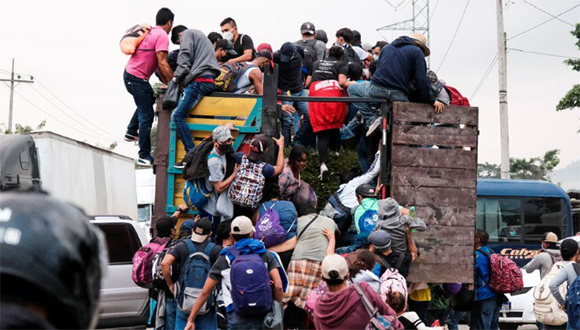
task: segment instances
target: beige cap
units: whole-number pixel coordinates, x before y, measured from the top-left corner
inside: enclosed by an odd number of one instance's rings
[[[426,57],[430,56],[430,50],[427,45],[427,40],[425,36],[421,34],[416,33],[410,35],[410,38],[414,40],[416,44],[420,47]]]
[[[323,259],[321,267],[322,267],[322,276],[324,279],[335,280],[344,280],[348,274],[348,266],[345,258],[337,254],[331,254],[333,255],[328,255]],[[339,277],[333,276],[331,278],[330,273],[336,271]]]
[[[549,232],[545,234],[545,237],[543,241],[549,243],[557,243],[558,239],[558,237],[555,233],[551,232]]]
[[[239,216],[234,219],[233,220],[231,224],[231,233],[237,235],[246,235],[251,233],[254,232],[254,227],[252,222],[248,217],[244,216]]]

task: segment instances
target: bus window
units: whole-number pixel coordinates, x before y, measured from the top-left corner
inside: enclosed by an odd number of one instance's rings
[[[539,244],[544,233],[549,232],[553,232],[560,238],[562,238],[563,228],[563,223],[567,220],[566,217],[564,202],[561,198],[523,198],[524,220],[524,242],[527,244]]]
[[[522,209],[520,199],[510,198],[498,198],[490,197],[488,198],[478,198],[477,203],[477,211],[476,228],[487,230],[491,242],[521,242],[521,219]]]

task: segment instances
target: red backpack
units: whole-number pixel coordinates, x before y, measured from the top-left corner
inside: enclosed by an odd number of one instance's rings
[[[484,253],[490,260],[491,276],[489,285],[491,290],[497,293],[512,293],[520,291],[523,289],[523,275],[521,269],[517,266],[515,262],[507,257],[495,253],[490,255],[482,251],[479,251]]]
[[[453,87],[449,86],[445,86],[444,88],[446,89],[450,96],[450,103],[451,105],[464,106],[470,106],[469,100],[461,94],[458,90]]]
[[[170,239],[169,237],[163,238],[156,237],[149,243],[138,250],[133,257],[132,262],[132,278],[135,284],[144,288],[151,288],[153,283],[153,262],[156,255],[163,250]]]

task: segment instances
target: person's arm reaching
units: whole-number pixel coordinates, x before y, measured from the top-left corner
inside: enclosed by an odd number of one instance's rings
[[[408,225],[406,228],[407,244],[407,248],[410,253],[411,253],[412,257],[412,258],[411,262],[415,261],[418,257],[418,250],[412,238],[411,231],[411,230]]]
[[[367,172],[351,180],[348,184],[349,186],[352,185],[356,190],[356,187],[369,182],[373,180],[376,176],[377,177],[380,171],[380,157],[378,152],[375,157],[375,159],[370,168]]]
[[[283,172],[284,166],[284,137],[282,134],[279,139],[273,138],[276,143],[278,146],[278,155],[276,164],[274,167],[275,171],[274,172],[274,176],[276,176]]]
[[[294,237],[278,245],[268,248],[268,250],[274,252],[279,253],[287,251],[294,249],[297,243],[297,238],[295,235]]]
[[[347,76],[343,74],[339,74],[338,77],[338,82],[341,88],[345,89],[350,85],[350,81],[349,83]]]
[[[161,76],[164,84],[167,84],[173,79],[174,75],[172,70],[167,61],[168,52],[164,51],[158,51],[160,52],[156,52],[156,55],[158,63],[158,69]]]
[[[530,262],[523,267],[525,269],[528,274],[533,272],[536,270],[541,268],[542,261],[540,260],[542,255],[542,253],[541,253],[537,255],[530,261]]]
[[[195,328],[194,322],[195,318],[203,305],[207,302],[210,295],[214,289],[218,282],[215,280],[208,277],[206,280],[204,285],[198,297],[195,301],[190,314],[186,325],[185,330],[194,330]],[[279,275],[278,278],[279,280]],[[280,286],[281,288],[281,283]]]
[[[167,253],[163,259],[162,262],[162,273],[166,283],[172,293],[174,293],[174,284],[171,279],[171,267],[174,262],[175,262],[175,258],[172,254]]]
[[[236,58],[228,60],[228,63],[238,63],[250,61],[252,60],[253,49],[246,49],[243,51],[243,55],[240,56]]]
[[[178,83],[182,83],[185,78],[189,73],[192,63],[192,58],[193,54],[191,54],[190,47],[192,47],[192,43],[191,38],[187,37],[186,31],[183,32],[180,44],[180,49],[177,60],[177,67],[174,76]]]
[[[307,88],[309,88],[311,84],[312,80],[312,76],[310,75],[308,75],[306,79],[305,86]]]
[[[239,170],[239,166],[240,165],[236,164],[233,172],[229,177],[224,180],[217,182],[213,183],[215,191],[219,194],[228,189],[231,184],[235,178]]]
[[[278,268],[274,269],[269,272],[270,278],[274,283],[273,298],[281,304],[283,303],[283,298],[284,294],[282,282],[280,276],[280,275]]]
[[[255,69],[250,72],[249,77],[250,80],[253,84],[256,90],[256,94],[262,95],[263,93],[263,88],[262,73],[259,69]]]
[[[326,251],[326,255],[331,255],[335,253],[335,247],[336,243],[334,230],[330,229],[323,229],[322,234],[327,237],[328,241],[328,246]]]

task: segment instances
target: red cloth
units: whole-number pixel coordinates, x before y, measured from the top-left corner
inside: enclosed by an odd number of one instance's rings
[[[325,130],[334,129],[339,129],[343,127],[344,121],[348,110],[345,103],[328,102],[311,102],[309,105],[309,117],[314,133]],[[314,97],[343,97],[344,95],[343,91],[336,80],[325,80],[312,83],[309,90],[309,96]]]

